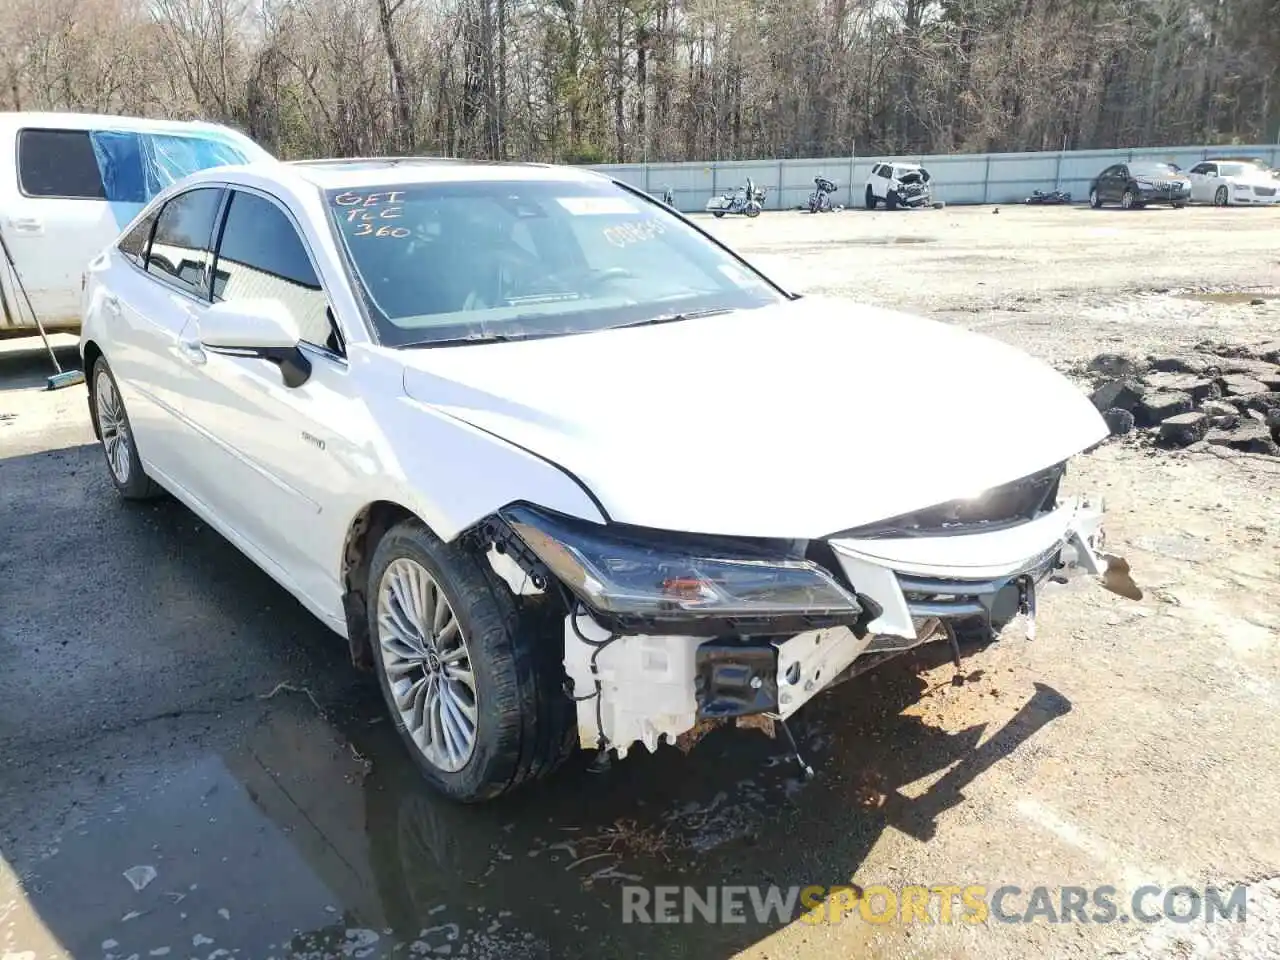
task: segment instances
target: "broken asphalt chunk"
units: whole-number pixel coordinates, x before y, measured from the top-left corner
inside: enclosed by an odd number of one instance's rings
[[[1198,404],[1204,401],[1221,397],[1222,389],[1216,380],[1199,377],[1193,374],[1164,372],[1148,375],[1145,380],[1148,387],[1158,390],[1167,390],[1184,392],[1190,395],[1193,403]]]
[[[1243,374],[1234,373],[1222,375],[1219,380],[1224,394],[1230,396],[1242,396],[1267,392],[1266,386],[1261,382]]]
[[[1095,356],[1088,366],[1089,371],[1109,377],[1120,378],[1132,377],[1137,371],[1137,365],[1130,359],[1122,355],[1110,353],[1105,353]]]
[[[1146,391],[1144,386],[1137,380],[1112,380],[1099,386],[1090,397],[1098,411],[1105,411],[1113,408],[1131,412],[1137,405]]]
[[[1158,438],[1164,443],[1171,446],[1184,447],[1205,438],[1209,425],[1209,418],[1203,413],[1193,411],[1172,416],[1166,419],[1160,424]]]
[[[1128,410],[1113,407],[1105,411],[1103,417],[1112,436],[1123,436],[1129,434],[1134,429],[1135,419],[1133,413]]]
[[[1146,427],[1154,426],[1169,417],[1191,412],[1193,405],[1189,394],[1177,391],[1153,391],[1144,395],[1134,411],[1138,425]]]
[[[1280,454],[1280,444],[1272,437],[1271,431],[1263,424],[1250,420],[1241,423],[1237,429],[1230,431],[1210,430],[1205,437],[1208,443],[1244,452],[1265,454],[1274,456]]]

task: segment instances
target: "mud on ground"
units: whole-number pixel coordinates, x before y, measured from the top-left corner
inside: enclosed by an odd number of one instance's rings
[[[0,349],[0,784],[0,951],[7,957],[215,958],[388,956],[921,957],[1274,956],[1280,923],[1273,886],[1256,890],[1245,925],[868,923],[855,912],[838,924],[624,925],[620,884],[940,885],[1116,886],[1122,899],[1140,885],[1225,885],[1280,876],[1280,604],[1280,463],[1260,457],[1157,452],[1137,444],[1110,442],[1072,465],[1070,483],[1108,496],[1110,547],[1128,558],[1147,595],[1135,604],[1082,583],[1042,599],[1037,640],[1025,642],[1016,623],[998,645],[967,651],[959,687],[944,651],[928,651],[836,689],[801,713],[800,737],[819,778],[803,785],[782,749],[758,733],[714,733],[690,752],[637,756],[596,777],[575,763],[553,782],[493,807],[466,810],[438,803],[418,782],[383,719],[376,689],[347,666],[340,643],[220,538],[171,501],[136,509],[115,503],[88,428],[82,387],[44,394],[39,356]],[[990,334],[1063,366],[1103,351],[1141,354],[1207,339],[1254,342],[1280,338],[1280,210],[1093,211],[1003,207],[893,213],[781,214],[708,222],[709,228],[799,287],[922,312]],[[1011,395],[1006,422],[985,426],[983,442],[1015,442],[1037,415]],[[803,371],[780,371],[778,391],[803,390]],[[1026,910],[1027,895],[1009,898],[1006,910]]]

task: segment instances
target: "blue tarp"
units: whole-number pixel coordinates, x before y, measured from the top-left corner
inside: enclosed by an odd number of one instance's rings
[[[236,146],[216,138],[117,131],[91,131],[90,137],[100,170],[106,197],[122,227],[130,221],[147,201],[172,183],[194,172],[213,167],[246,163],[249,157]]]

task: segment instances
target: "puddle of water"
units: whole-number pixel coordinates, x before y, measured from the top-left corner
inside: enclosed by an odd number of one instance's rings
[[[493,957],[508,960],[576,955],[587,941],[594,956],[726,956],[757,943],[802,911],[739,923],[624,923],[622,885],[777,885],[847,884],[888,825],[926,840],[939,813],[963,801],[963,787],[1063,711],[1059,697],[1040,698],[985,743],[981,724],[952,733],[910,712],[925,687],[915,670],[948,659],[941,647],[842,685],[812,703],[792,726],[819,779],[803,785],[784,746],[756,731],[715,730],[687,754],[669,748],[635,756],[594,777],[578,757],[551,779],[491,805],[463,806],[441,800],[426,787],[371,693],[335,722],[313,710],[306,698],[252,704],[235,746],[193,754],[186,744],[155,752],[106,790],[37,855],[0,850],[24,879],[17,899],[31,929],[46,929],[71,956],[237,958]],[[31,786],[57,804],[76,786],[59,780]],[[935,774],[942,778],[917,797],[899,789]],[[22,950],[24,924],[20,921],[5,946]]]
[[[1275,301],[1280,300],[1280,294],[1234,291],[1223,291],[1221,292],[1184,292],[1175,295],[1179,298],[1192,301],[1222,305],[1251,305],[1256,300],[1269,301]]]

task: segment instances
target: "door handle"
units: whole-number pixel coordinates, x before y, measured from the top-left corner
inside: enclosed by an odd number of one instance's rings
[[[17,217],[15,218],[10,218],[9,222],[16,233],[31,235],[39,235],[43,233],[43,221],[35,217]]]
[[[191,363],[197,365],[201,365],[207,362],[207,356],[203,348],[197,339],[187,338],[179,338],[178,343],[178,349],[180,354]]]

